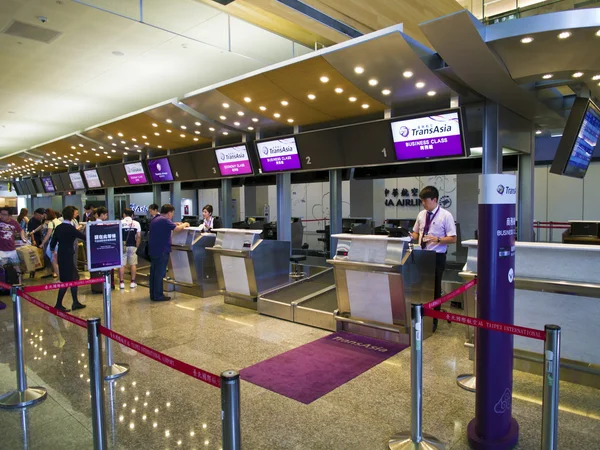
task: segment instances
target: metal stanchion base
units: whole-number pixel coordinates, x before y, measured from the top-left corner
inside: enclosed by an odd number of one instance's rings
[[[113,380],[121,377],[127,374],[130,370],[128,364],[112,364],[114,365],[105,367],[104,372],[104,380]]]
[[[476,392],[476,376],[472,374],[462,374],[457,377],[456,382],[459,387],[470,392]]]
[[[47,395],[46,389],[42,387],[31,387],[23,391],[12,391],[0,397],[0,408],[5,408],[9,409],[14,408],[20,408],[34,405],[46,399]]]
[[[432,436],[424,434],[421,442],[413,442],[411,431],[399,433],[391,438],[389,442],[389,450],[429,450],[444,449],[445,445],[439,440]]]

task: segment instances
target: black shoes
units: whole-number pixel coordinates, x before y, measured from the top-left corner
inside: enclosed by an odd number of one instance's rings
[[[73,311],[86,308],[86,305],[84,304],[79,303],[75,303],[72,305],[72,309]]]
[[[150,300],[160,302],[163,301],[167,301],[171,300],[171,297],[167,296],[162,297],[153,299]]]
[[[63,312],[69,312],[72,310],[64,307],[65,306],[60,305],[56,305],[55,308],[60,311]]]

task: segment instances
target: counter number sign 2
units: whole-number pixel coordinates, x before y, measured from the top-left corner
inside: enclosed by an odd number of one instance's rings
[[[122,267],[123,243],[121,225],[121,221],[110,221],[98,222],[87,222],[86,231],[86,244],[88,267],[89,272],[110,270]]]

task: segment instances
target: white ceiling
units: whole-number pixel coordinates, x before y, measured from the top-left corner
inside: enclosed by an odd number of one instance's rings
[[[146,23],[139,23],[139,0],[88,0],[90,4],[111,11],[115,14],[67,0],[0,0],[0,31],[4,29],[14,20],[61,32],[61,36],[48,44],[7,35],[0,35],[0,157],[35,146],[189,92],[310,51],[301,45],[227,15],[194,0],[144,0],[143,16]],[[49,19],[44,25],[37,16],[45,16]],[[116,56],[112,52],[121,52],[124,56]]]

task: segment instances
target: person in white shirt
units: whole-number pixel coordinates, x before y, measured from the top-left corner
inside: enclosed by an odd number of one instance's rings
[[[418,215],[412,233],[413,240],[417,240],[422,249],[436,252],[435,280],[434,291],[434,299],[441,297],[441,285],[443,273],[446,265],[446,260],[447,246],[456,242],[456,227],[452,214],[438,205],[439,196],[439,192],[437,188],[433,186],[426,186],[421,190],[419,195],[424,209]],[[433,332],[437,329],[437,319],[433,320]],[[442,307],[436,307],[438,311]]]
[[[222,226],[221,222],[219,218],[215,218],[212,216],[213,212],[213,208],[212,205],[208,204],[202,208],[203,223],[200,225],[204,232],[209,232],[213,229],[217,228],[221,228]]]
[[[130,265],[131,277],[130,288],[138,287],[135,281],[136,275],[136,267],[138,262],[137,251],[141,241],[141,226],[139,222],[133,219],[134,213],[130,208],[127,208],[123,211],[122,230],[123,241],[124,245],[123,264],[119,271],[120,285],[120,289],[125,289],[124,279],[125,265]]]
[[[100,222],[108,220],[108,211],[106,207],[100,206],[102,207],[98,207],[96,211],[96,221],[98,221]]]

